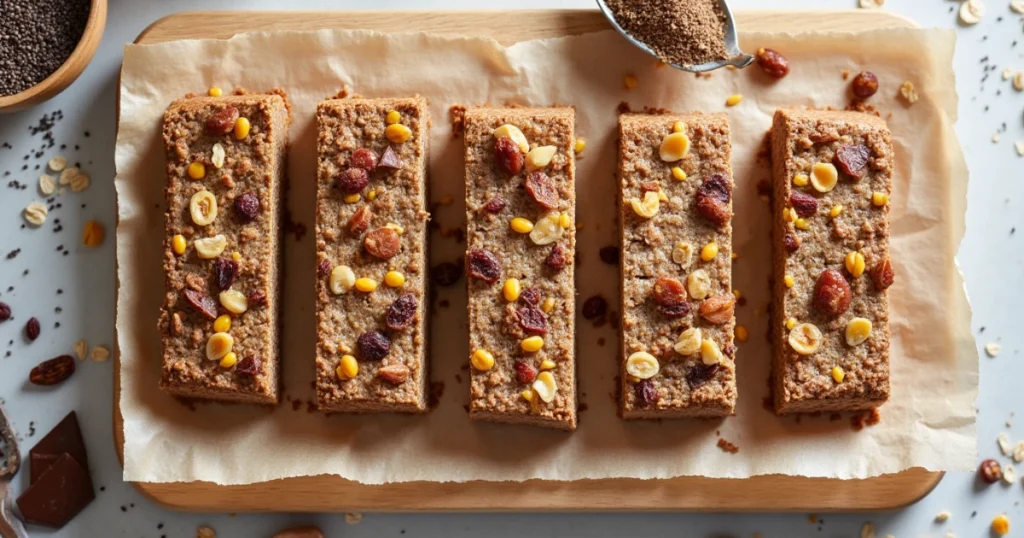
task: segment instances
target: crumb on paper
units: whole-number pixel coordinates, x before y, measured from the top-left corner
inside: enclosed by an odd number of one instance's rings
[[[876,534],[875,528],[871,522],[865,522],[861,528],[860,534],[860,538],[875,538]]]
[[[1024,140],[1019,140],[1015,142],[1015,148],[1018,155],[1019,156],[1024,156]]]
[[[350,512],[345,514],[345,520],[347,524],[352,525],[359,524],[362,519],[362,514],[357,512]]]
[[[88,350],[88,343],[84,340],[78,340],[74,345],[74,351],[76,355],[79,360],[83,360],[86,358]]]
[[[852,72],[848,69],[844,69],[842,72],[842,79],[845,81],[849,79]]]
[[[947,510],[943,510],[938,513],[935,517],[935,522],[944,522],[948,521],[952,514]]]
[[[918,101],[919,97],[917,92],[912,82],[908,81],[904,81],[899,88],[899,94],[907,104],[913,104]]]
[[[1013,485],[1016,481],[1017,477],[1015,469],[1011,464],[1006,464],[1002,466],[1002,479],[1005,484],[1009,485]]]
[[[988,356],[994,358],[998,356],[1001,351],[1001,345],[995,342],[991,342],[986,344],[984,348],[985,351]]]
[[[1024,462],[1024,441],[1018,441],[1016,445],[1013,450],[1012,455],[1013,460],[1018,463]]]
[[[735,454],[739,451],[739,447],[723,438],[719,438],[717,442],[717,447],[723,451],[731,454]]]

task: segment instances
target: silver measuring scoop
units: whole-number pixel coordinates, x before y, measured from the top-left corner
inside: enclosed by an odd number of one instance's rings
[[[14,514],[13,499],[10,489],[10,482],[17,473],[20,467],[20,457],[17,445],[16,435],[10,425],[2,406],[0,406],[0,538],[29,538],[20,519]]]
[[[738,44],[735,21],[726,0],[719,0],[719,5],[726,19],[724,30],[724,42],[728,58],[696,65],[667,64],[677,69],[698,73],[710,71],[730,65],[740,68],[746,67],[753,62],[754,57],[741,51]],[[654,57],[659,58],[652,48],[637,39],[623,29],[616,20],[605,0],[597,0],[597,4],[602,12],[615,29],[630,42]]]

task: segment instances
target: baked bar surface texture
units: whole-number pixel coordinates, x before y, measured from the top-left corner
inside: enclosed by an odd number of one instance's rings
[[[280,224],[289,117],[285,98],[277,94],[251,95],[188,98],[173,102],[164,114],[163,134],[167,155],[167,175],[164,250],[165,295],[159,323],[163,347],[161,388],[176,396],[265,404],[278,403],[279,379],[279,329],[281,257]]]
[[[429,118],[427,101],[421,98],[334,99],[321,102],[317,108],[318,154],[316,229],[317,259],[316,278],[317,320],[316,393],[320,410],[346,412],[426,412],[429,375],[427,364],[427,228],[428,224],[426,170]]]
[[[574,262],[575,258],[575,111],[571,108],[480,108],[467,109],[464,123],[467,215],[467,274],[471,378],[470,415],[472,419],[574,430],[577,423]]]
[[[729,122],[724,114],[649,114],[627,113],[619,117],[620,153],[619,157],[621,254],[622,341],[620,406],[623,419],[642,419],[727,416],[733,414],[737,398],[734,337],[736,300],[731,287],[733,187]]]
[[[888,288],[894,281],[889,249],[889,217],[893,167],[893,149],[889,130],[882,118],[859,112],[778,110],[772,127],[773,197],[773,388],[775,407],[778,413],[858,410],[876,407],[889,399],[890,347]]]

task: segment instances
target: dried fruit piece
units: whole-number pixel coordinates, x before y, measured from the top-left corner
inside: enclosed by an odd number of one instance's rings
[[[507,201],[503,198],[498,195],[487,202],[484,207],[484,210],[489,213],[494,214],[500,213],[507,205]]]
[[[758,65],[765,73],[774,78],[780,79],[786,76],[789,72],[789,61],[774,49],[761,48],[757,50],[755,57]]]
[[[401,240],[399,235],[394,229],[386,227],[382,227],[369,232],[364,239],[364,246],[369,253],[374,256],[381,259],[389,259],[398,254],[401,247]]]
[[[730,180],[723,174],[717,173],[703,180],[696,194],[696,208],[699,214],[711,223],[721,227],[730,221],[732,214],[730,204],[732,188]]]
[[[644,407],[655,405],[659,401],[660,397],[653,383],[650,379],[643,379],[634,385],[634,393],[636,400]]]
[[[239,362],[237,364],[235,368],[235,373],[243,375],[253,377],[257,376],[261,369],[261,361],[258,355],[253,354],[245,357]]]
[[[377,377],[386,382],[395,385],[399,385],[407,381],[411,370],[403,364],[390,364],[381,367],[377,373]]]
[[[532,149],[528,152],[525,158],[526,170],[531,172],[542,169],[548,166],[557,151],[557,147],[549,145],[547,146],[539,146]]]
[[[528,195],[539,205],[547,209],[553,209],[557,208],[559,200],[559,195],[556,187],[553,181],[542,171],[535,171],[528,175],[525,182],[525,189]]]
[[[693,365],[686,373],[686,380],[691,390],[695,390],[715,377],[721,367],[719,363],[709,364],[705,364],[702,362]]]
[[[524,156],[518,145],[510,137],[499,137],[495,144],[495,159],[499,168],[510,175],[515,175],[520,172],[524,164]]]
[[[227,239],[222,233],[215,236],[194,240],[194,245],[198,256],[203,259],[213,259],[219,256],[225,249],[227,245]]]
[[[469,276],[485,282],[492,283],[497,282],[501,275],[501,263],[496,255],[485,249],[477,249],[469,252],[467,258],[468,270]]]
[[[516,308],[516,318],[520,327],[529,334],[544,336],[547,332],[547,324],[546,317],[542,311],[535,307],[530,305],[523,305]]]
[[[627,359],[625,369],[628,374],[640,379],[649,379],[655,376],[660,370],[660,365],[657,359],[649,353],[642,351],[632,353]]]
[[[584,303],[582,309],[582,314],[585,319],[592,321],[603,318],[607,311],[608,303],[601,295],[596,295],[587,299]]]
[[[714,325],[722,325],[728,323],[733,317],[736,298],[733,294],[711,297],[703,300],[699,308],[699,312],[702,318]]]
[[[540,291],[535,288],[525,288],[520,294],[519,299],[526,303],[530,305],[536,306],[540,303],[541,295]]]
[[[1002,469],[999,463],[993,459],[987,459],[982,461],[979,467],[979,475],[984,482],[991,484],[998,482],[1002,477]]]
[[[377,361],[381,360],[389,354],[391,349],[391,342],[386,335],[377,330],[364,333],[357,340],[357,345],[360,356],[364,359],[373,361]]]
[[[378,163],[378,157],[376,153],[369,149],[365,148],[361,148],[352,153],[351,164],[353,167],[365,170],[368,174],[372,174],[376,168]]]
[[[236,261],[224,258],[217,258],[212,265],[213,279],[219,290],[226,290],[231,287],[235,279],[238,269],[238,264]]]
[[[657,279],[652,289],[652,295],[655,303],[661,306],[673,306],[686,301],[686,291],[682,283],[675,279],[666,276],[662,276]]]
[[[399,331],[408,328],[413,322],[417,313],[418,303],[416,296],[412,293],[406,293],[399,296],[387,309],[385,315],[385,322],[388,328],[395,331]]]
[[[848,282],[838,270],[826,269],[819,275],[814,289],[813,304],[820,312],[827,316],[836,317],[846,312],[850,305],[852,298],[852,292]]]
[[[343,192],[347,194],[356,194],[361,192],[369,182],[369,175],[365,169],[352,167],[345,170],[340,173],[336,181],[338,188]]]
[[[851,89],[854,95],[860,99],[866,99],[872,96],[877,92],[879,85],[876,75],[868,71],[862,71],[855,76],[851,83]]]
[[[838,167],[838,169],[848,176],[859,179],[863,176],[870,157],[870,150],[867,146],[860,144],[849,144],[838,147],[832,162]]]
[[[556,211],[551,211],[545,215],[535,223],[529,234],[531,240],[534,244],[542,246],[556,242],[562,238],[565,230],[561,225],[561,214]]]
[[[227,134],[233,131],[235,124],[239,117],[239,112],[237,108],[229,105],[218,111],[208,118],[206,124],[206,129],[209,135],[222,135]]]
[[[560,243],[553,246],[551,251],[545,260],[545,265],[553,271],[558,272],[565,268],[568,263],[568,259],[564,248]]]
[[[211,320],[215,320],[217,316],[217,306],[216,302],[212,297],[201,292],[189,289],[185,289],[184,294],[187,301],[195,310],[198,313],[207,319]]]
[[[886,257],[875,265],[871,272],[871,276],[877,290],[884,291],[890,287],[894,282],[894,271],[892,267],[890,259]]]
[[[267,299],[265,293],[261,291],[251,291],[247,297],[247,301],[250,308],[255,308],[265,306],[267,303]]]
[[[685,330],[681,333],[673,347],[674,350],[681,355],[686,356],[695,354],[700,351],[703,338],[700,328],[692,327]]]
[[[258,196],[253,192],[245,192],[236,197],[234,201],[234,208],[238,219],[244,223],[250,222],[256,218],[259,214],[261,209],[261,205]]]
[[[52,386],[66,381],[75,371],[76,367],[74,359],[71,355],[62,355],[51,359],[47,360],[34,367],[30,372],[29,380],[32,384],[44,386]]]
[[[787,232],[783,239],[784,246],[788,252],[792,253],[798,250],[800,243],[794,234]]]
[[[349,219],[347,223],[347,228],[350,234],[357,236],[360,235],[367,230],[373,216],[373,214],[368,205],[364,205],[357,210]]]
[[[535,380],[538,374],[538,370],[534,366],[522,361],[516,361],[514,364],[514,368],[516,372],[518,381],[524,384],[530,384]]]
[[[36,340],[39,336],[41,332],[41,328],[39,320],[35,317],[31,317],[27,322],[25,326],[25,335],[27,339],[31,342]]]
[[[401,159],[391,146],[388,146],[382,155],[377,165],[380,168],[400,169],[402,165]]]
[[[194,223],[199,226],[206,226],[214,222],[218,214],[218,207],[215,195],[208,190],[202,189],[191,196],[189,207],[191,218]]]
[[[0,301],[0,322],[6,321],[11,318],[11,310],[9,305]]]
[[[450,286],[457,282],[461,277],[462,273],[462,269],[461,265],[449,262],[442,262],[431,269],[432,280],[439,286]]]
[[[798,191],[792,191],[790,198],[790,204],[799,217],[807,218],[812,217],[816,212],[818,208],[818,203],[815,197],[806,193]]]

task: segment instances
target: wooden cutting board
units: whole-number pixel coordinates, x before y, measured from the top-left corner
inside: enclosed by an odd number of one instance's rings
[[[918,501],[935,487],[944,474],[918,468],[864,480],[842,480],[773,475],[741,479],[715,479],[691,476],[662,480],[612,479],[565,482],[533,480],[525,482],[409,483],[369,486],[328,475],[293,478],[240,486],[222,486],[209,483],[135,483],[136,487],[149,498],[172,509],[227,512],[280,511],[336,512],[345,511],[610,511],[864,511],[896,509]],[[191,12],[175,14],[156,21],[142,32],[135,42],[145,44],[181,39],[228,38],[237,33],[274,30],[369,29],[384,31],[416,31],[490,37],[504,44],[530,39],[556,37],[610,29],[609,25],[597,11],[489,11],[467,12],[416,11],[256,12]],[[893,14],[875,10],[810,12],[752,11],[737,13],[738,26],[749,31],[861,31],[883,27],[914,27],[914,22]],[[114,406],[115,445],[123,461],[123,423],[118,404]],[[120,399],[119,364],[115,366],[115,402]]]

